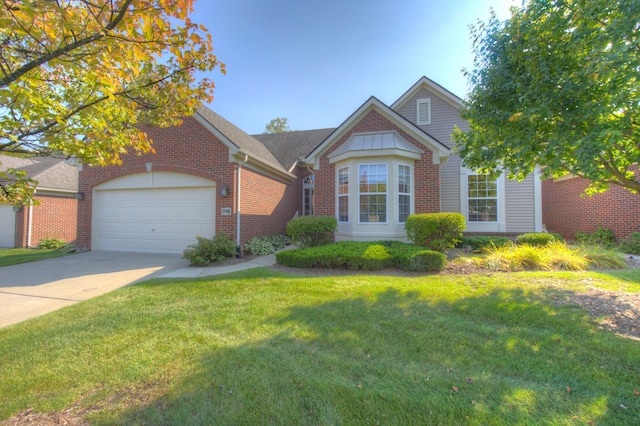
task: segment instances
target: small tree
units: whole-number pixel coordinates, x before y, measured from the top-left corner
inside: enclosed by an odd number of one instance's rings
[[[283,117],[276,117],[269,122],[265,127],[265,134],[281,133],[286,132],[292,131],[288,123],[288,119]]]

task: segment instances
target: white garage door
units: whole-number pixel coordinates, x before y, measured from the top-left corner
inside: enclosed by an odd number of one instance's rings
[[[0,205],[0,247],[7,248],[7,247],[12,248],[15,246],[15,213],[12,205]]]
[[[195,236],[199,235],[210,238],[215,234],[215,200],[216,190],[215,186],[202,187],[144,188],[101,188],[94,191],[94,222],[92,234],[92,248],[98,250],[181,254],[188,245],[195,243]],[[153,179],[156,184],[159,179]]]

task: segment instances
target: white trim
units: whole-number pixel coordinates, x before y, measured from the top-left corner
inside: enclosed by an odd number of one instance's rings
[[[416,100],[416,121],[417,125],[431,125],[431,98],[422,98]],[[421,106],[426,105],[427,111],[427,116],[426,120],[421,120]]]
[[[376,163],[362,163],[358,164],[357,169],[358,178],[357,191],[358,218],[357,223],[360,225],[385,225],[389,223],[389,186],[390,182],[389,173],[389,163],[381,162]],[[386,192],[382,193],[374,193],[368,192],[362,193],[360,189],[360,181],[361,177],[360,172],[360,167],[368,167],[371,166],[385,166],[385,177],[386,181],[385,184]],[[364,223],[361,219],[361,206],[360,201],[363,194],[367,196],[374,196],[385,195],[385,221],[383,222],[378,221],[374,222],[370,221]]]
[[[398,162],[396,165],[396,211],[397,223],[400,225],[404,225],[407,221],[401,222],[400,219],[400,201],[399,199],[400,195],[409,195],[410,199],[409,208],[410,208],[409,215],[414,214],[415,210],[415,202],[413,168],[411,164],[404,163]],[[409,168],[409,193],[401,193],[399,189],[400,166],[402,166]]]
[[[353,126],[371,111],[375,110],[387,119],[400,128],[427,148],[433,153],[432,164],[439,164],[444,163],[451,153],[451,150],[442,143],[427,134],[374,97],[371,97],[341,125],[319,146],[304,159],[305,162],[314,164],[314,169],[319,171],[320,165],[320,159],[324,153],[334,144],[340,140]]]
[[[336,206],[335,208],[336,212],[336,216],[339,224],[349,224],[351,221],[351,207],[350,209],[351,195],[350,193],[351,189],[351,182],[350,169],[349,165],[345,165],[336,169],[336,184],[335,188]],[[340,221],[340,205],[339,201],[341,196],[346,197],[347,201],[347,221]],[[339,194],[340,186],[340,170],[346,169],[347,180],[347,190],[346,194]]]
[[[391,106],[392,109],[397,110],[412,97],[423,87],[432,92],[458,110],[462,109],[463,105],[462,99],[428,78],[423,76],[408,90],[396,101]]]
[[[542,191],[541,170],[541,166],[536,166],[534,170],[533,176],[534,182],[533,181],[534,189],[534,232],[543,232],[542,209]]]
[[[465,218],[466,226],[466,231],[471,232],[506,232],[506,193],[505,174],[503,173],[496,179],[497,187],[497,221],[493,222],[473,222],[469,221],[468,212],[468,176],[480,174],[461,166],[460,177],[460,206],[461,212]]]

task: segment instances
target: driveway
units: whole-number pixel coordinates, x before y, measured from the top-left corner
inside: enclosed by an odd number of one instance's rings
[[[188,267],[188,262],[179,255],[91,251],[64,257],[45,260],[0,268],[0,327],[20,322],[26,319],[44,314],[142,280],[165,275],[170,272]]]

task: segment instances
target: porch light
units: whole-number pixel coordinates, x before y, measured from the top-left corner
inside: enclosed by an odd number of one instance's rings
[[[228,197],[229,195],[229,189],[227,185],[222,185],[220,188],[220,196],[223,197]]]

